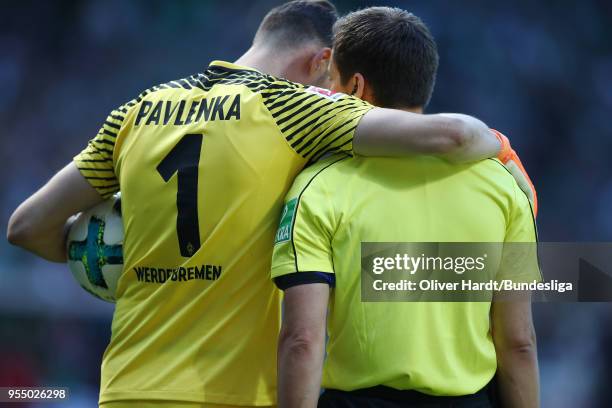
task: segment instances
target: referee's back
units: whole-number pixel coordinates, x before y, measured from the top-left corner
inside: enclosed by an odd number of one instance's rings
[[[303,348],[300,340],[319,350],[325,304],[329,295],[327,359],[324,366],[322,384],[326,390],[319,400],[319,407],[414,406],[489,406],[486,386],[496,373],[498,357],[500,362],[499,392],[507,400],[520,401],[517,406],[537,406],[537,361],[534,353],[508,352],[507,344],[533,345],[529,302],[517,302],[521,307],[497,303],[422,302],[362,302],[361,242],[437,243],[454,242],[475,242],[496,243],[537,241],[530,202],[501,162],[493,159],[467,165],[453,165],[436,158],[386,159],[334,156],[307,168],[297,178],[287,197],[275,244],[272,275],[278,287],[285,290],[285,316],[279,344],[279,378],[289,378],[297,370],[312,370],[291,351]],[[399,8],[372,7],[349,13],[335,24],[334,54],[330,66],[331,89],[354,95],[378,106],[422,113],[433,91],[438,63],[437,46],[427,27],[418,17]],[[512,280],[524,282],[541,279],[535,257],[531,256],[518,267],[512,261]],[[293,383],[289,380],[279,385],[279,394],[289,400]],[[321,288],[321,283],[330,285],[331,290]],[[516,259],[503,252],[503,259]],[[312,378],[301,378],[307,385]],[[301,337],[316,338],[308,342]]]
[[[513,178],[496,159],[468,165],[454,165],[432,157],[393,159],[334,156],[307,168],[296,180],[286,200],[297,199],[290,240],[276,244],[272,275],[308,279],[308,270],[334,274],[335,286],[330,296],[327,354],[322,383],[324,388],[349,391],[381,385],[402,390],[414,390],[431,395],[465,395],[475,393],[487,385],[496,372],[496,353],[490,331],[490,302],[361,302],[361,242],[535,242],[536,233],[529,201]],[[521,277],[521,279],[538,279],[539,275]]]

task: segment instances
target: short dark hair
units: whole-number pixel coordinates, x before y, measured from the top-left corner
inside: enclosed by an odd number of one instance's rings
[[[264,18],[255,36],[255,41],[262,40],[266,41],[272,38],[276,46],[293,46],[317,40],[322,46],[331,47],[333,40],[333,26],[338,17],[337,11],[334,5],[326,0],[298,0],[286,3],[272,9]]]
[[[436,44],[426,25],[416,16],[402,9],[385,7],[372,7],[350,13],[337,21],[334,28],[334,60],[339,71],[342,83],[346,84],[353,74],[361,73],[372,86],[375,102],[382,107],[397,108],[408,108],[425,107],[429,101],[434,88],[439,59]]]

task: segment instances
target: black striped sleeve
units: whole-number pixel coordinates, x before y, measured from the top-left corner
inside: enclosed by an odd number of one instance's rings
[[[74,162],[81,173],[92,186],[99,192],[102,197],[107,198],[119,190],[119,183],[116,176],[114,168],[113,155],[116,139],[122,127],[127,112],[130,107],[127,104],[111,112],[94,138],[90,140],[86,148],[74,157]]]
[[[353,137],[359,121],[373,106],[357,98],[339,93],[332,93],[328,90],[312,87],[306,87],[286,81],[279,80],[269,86],[261,92],[265,104],[285,139],[296,153],[309,160],[319,157],[330,151],[336,152],[340,151],[352,153],[353,147]]]

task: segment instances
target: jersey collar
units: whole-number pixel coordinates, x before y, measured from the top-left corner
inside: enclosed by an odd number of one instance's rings
[[[228,70],[238,70],[242,71],[246,70],[250,71],[259,72],[257,69],[249,67],[243,66],[228,62],[219,60],[214,60],[209,64],[209,68],[214,67],[219,67]]]

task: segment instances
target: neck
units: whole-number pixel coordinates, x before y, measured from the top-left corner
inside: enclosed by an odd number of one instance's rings
[[[254,68],[263,73],[279,77],[284,77],[290,65],[289,58],[288,58],[277,51],[274,52],[266,47],[257,46],[253,46],[237,60],[236,59],[235,64]]]
[[[422,114],[423,112],[423,108],[421,107],[416,107],[412,108],[402,108],[401,110],[414,113]]]

